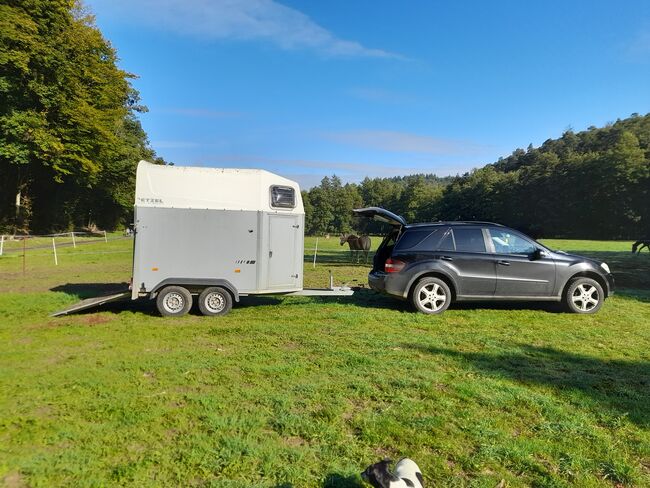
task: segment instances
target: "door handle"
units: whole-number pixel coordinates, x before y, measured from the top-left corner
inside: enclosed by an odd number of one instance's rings
[[[508,261],[503,260],[499,260],[498,259],[497,264],[505,266],[510,266],[510,262]]]
[[[441,256],[441,259],[447,261],[453,261],[453,258],[449,256]]]
[[[273,252],[271,249],[269,252],[269,257],[271,258],[273,254]]]

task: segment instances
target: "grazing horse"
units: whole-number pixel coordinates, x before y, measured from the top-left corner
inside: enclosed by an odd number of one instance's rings
[[[637,241],[632,245],[632,252],[634,253],[638,252],[639,254],[644,246],[645,247],[650,251],[650,239],[641,239]]]
[[[359,253],[362,252],[365,254],[365,262],[367,263],[368,256],[371,245],[371,241],[370,237],[366,236],[357,236],[353,234],[342,234],[340,238],[340,244],[341,246],[348,242],[351,253],[352,261],[354,258],[356,253],[356,262],[359,263]]]

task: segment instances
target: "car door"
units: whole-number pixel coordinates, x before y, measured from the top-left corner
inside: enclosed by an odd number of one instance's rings
[[[496,273],[495,264],[492,254],[488,252],[482,229],[477,226],[463,226],[452,226],[440,243],[438,253],[439,259],[444,262],[444,266],[451,272],[456,275],[457,298],[490,298],[494,295],[496,288]]]
[[[488,244],[493,250],[496,267],[497,286],[495,296],[504,298],[531,297],[550,297],[553,293],[556,276],[556,266],[554,261],[542,247],[529,238],[510,229],[492,227],[487,229],[489,240]]]

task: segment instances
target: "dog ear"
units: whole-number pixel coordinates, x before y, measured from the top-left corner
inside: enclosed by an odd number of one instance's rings
[[[363,479],[375,488],[390,488],[391,481],[397,481],[397,478],[388,471],[388,465],[393,462],[389,459],[385,459],[368,467],[361,475]]]

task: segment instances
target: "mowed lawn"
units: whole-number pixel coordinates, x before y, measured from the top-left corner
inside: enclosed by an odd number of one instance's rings
[[[582,486],[650,486],[650,252],[632,256],[629,242],[545,241],[549,246],[606,259],[617,277],[618,291],[594,317],[564,314],[554,304],[454,304],[443,316],[415,315],[406,304],[362,290],[351,298],[248,298],[224,318],[206,318],[194,313],[181,319],[161,319],[150,304],[126,304],[68,317],[50,318],[49,313],[83,298],[111,290],[130,278],[131,239],[116,239],[64,248],[61,237],[56,267],[48,241],[27,252],[24,275],[19,250],[0,257],[0,483],[9,486],[108,486],[361,487],[360,470],[385,457],[410,456],[421,466],[427,486]],[[320,239],[317,269],[312,269],[313,238],[306,241],[305,286],[325,286],[331,269],[337,283],[363,284],[370,266],[352,264],[337,239]]]

